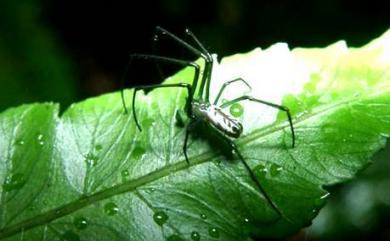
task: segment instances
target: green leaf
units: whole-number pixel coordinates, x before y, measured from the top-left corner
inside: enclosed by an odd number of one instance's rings
[[[291,108],[296,135],[296,148],[291,148],[291,135],[285,113],[256,103],[243,102],[227,110],[243,122],[244,135],[235,141],[240,151],[256,174],[264,190],[281,213],[274,209],[257,188],[240,161],[225,151],[203,126],[192,131],[189,148],[190,166],[186,164],[183,153],[184,128],[177,125],[177,112],[181,113],[185,104],[186,90],[158,89],[144,95],[137,95],[136,110],[144,132],[137,131],[132,115],[124,115],[119,92],[89,99],[73,105],[58,118],[58,106],[50,103],[26,105],[10,109],[0,114],[0,178],[1,185],[0,239],[9,240],[246,240],[250,237],[281,237],[286,236],[309,224],[324,204],[327,192],[321,187],[351,179],[357,171],[368,165],[371,155],[384,146],[390,131],[390,31],[362,48],[347,48],[342,41],[323,49],[295,49],[290,51],[285,44],[276,44],[265,50],[257,49],[249,53],[226,58],[214,68],[211,92],[213,98],[223,83],[240,76],[252,84],[252,93],[238,83],[228,87],[223,97],[225,101],[246,93],[277,104],[282,104]],[[165,83],[190,82],[194,71],[188,68],[167,79]],[[125,95],[130,105],[132,91],[126,91]]]

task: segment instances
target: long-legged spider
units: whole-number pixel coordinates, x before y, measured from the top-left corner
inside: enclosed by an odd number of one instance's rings
[[[212,56],[190,30],[186,29],[185,33],[196,43],[197,48],[166,30],[160,27],[156,27],[156,35],[155,39],[157,40],[159,35],[165,35],[200,58],[202,58],[205,62],[202,76],[200,78],[200,66],[195,62],[162,56],[143,54],[131,54],[129,59],[147,59],[185,66],[190,66],[194,68],[194,76],[191,84],[185,83],[145,85],[135,87],[132,98],[132,111],[136,126],[141,132],[142,130],[137,118],[135,105],[136,95],[138,91],[159,88],[183,88],[187,90],[188,96],[185,109],[190,121],[186,126],[183,149],[185,160],[189,165],[189,160],[187,152],[187,147],[190,131],[195,123],[203,122],[210,128],[218,133],[244,165],[250,176],[262,194],[271,206],[280,214],[280,211],[271,200],[258,180],[252,170],[239,151],[233,140],[239,137],[243,131],[243,127],[239,120],[238,120],[222,109],[235,103],[246,100],[262,104],[284,111],[287,115],[292,135],[292,147],[295,147],[295,135],[290,112],[287,107],[268,102],[248,95],[244,95],[219,105],[219,101],[222,94],[227,86],[235,82],[241,81],[251,89],[250,85],[242,78],[237,78],[224,83],[216,96],[214,101],[210,104],[210,86],[214,60]],[[128,113],[122,88],[121,97],[125,113]]]

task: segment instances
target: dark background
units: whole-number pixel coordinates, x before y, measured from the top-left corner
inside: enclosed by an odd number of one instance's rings
[[[266,1],[231,0],[209,1],[177,0],[143,1],[129,1],[125,3],[116,1],[83,1],[69,0],[46,4],[45,19],[63,43],[76,63],[81,79],[81,93],[84,97],[106,92],[116,86],[126,64],[129,53],[153,53],[151,49],[154,26],[161,25],[179,36],[183,35],[185,27],[189,27],[207,47],[211,51],[223,56],[251,50],[257,46],[265,48],[276,42],[285,41],[292,47],[299,46],[324,46],[344,38],[351,46],[360,46],[383,33],[390,25],[390,9],[385,7],[383,1],[375,0],[367,2],[331,0],[313,1],[284,1],[278,0]],[[161,81],[152,74],[155,67],[144,63],[133,69],[143,70],[131,75],[131,85]],[[178,47],[168,43],[161,43],[159,49],[172,56]]]
[[[207,1],[179,0],[139,1],[96,1],[2,0],[0,4],[0,111],[19,104],[40,101],[49,101],[60,102],[63,109],[71,103],[96,95],[121,89],[120,81],[130,53],[153,53],[152,42],[155,25],[159,25],[182,37],[185,27],[189,27],[209,50],[222,56],[249,51],[256,47],[266,48],[275,42],[287,42],[290,47],[323,47],[342,39],[346,40],[349,46],[361,46],[385,32],[390,26],[390,10],[385,1],[320,0],[286,1],[279,0],[267,1],[232,0]],[[301,232],[288,240],[390,240],[390,169],[389,160],[390,152],[388,148],[375,157],[377,163],[360,175],[360,179],[343,185],[329,187],[333,194],[327,206],[316,220],[314,226]],[[149,63],[135,63],[130,75],[126,77],[127,87],[145,83],[157,83],[161,80],[154,65]],[[170,42],[162,40],[158,47],[157,54],[196,59]],[[163,65],[164,73],[168,74],[175,70]]]

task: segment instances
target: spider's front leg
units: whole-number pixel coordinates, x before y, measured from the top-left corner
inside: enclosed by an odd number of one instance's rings
[[[229,101],[228,101],[219,106],[222,108],[224,108],[238,102],[242,101],[247,100],[255,102],[269,106],[273,108],[275,108],[285,112],[287,115],[291,132],[292,134],[292,148],[296,147],[295,146],[295,133],[292,121],[292,119],[290,111],[287,107],[269,102],[263,100],[257,99],[251,96],[250,96],[245,95]]]
[[[140,124],[139,124],[135,109],[135,105],[136,95],[138,91],[142,90],[146,90],[160,88],[169,88],[171,87],[186,88],[188,92],[188,97],[186,107],[187,105],[187,112],[190,116],[191,115],[191,111],[190,104],[192,101],[192,85],[191,85],[187,83],[179,83],[175,84],[164,84],[150,85],[138,86],[134,88],[134,90],[132,100],[132,111],[134,119],[134,120],[139,131],[142,131]]]
[[[145,90],[159,88],[175,87],[184,88],[188,89],[188,97],[186,107],[187,105],[187,113],[191,116],[191,111],[190,104],[192,101],[194,93],[194,89],[196,89],[200,71],[199,65],[193,62],[176,59],[162,56],[149,55],[141,54],[131,54],[130,57],[130,63],[132,59],[141,59],[146,60],[150,59],[162,62],[177,64],[183,66],[188,66],[193,67],[195,72],[193,79],[192,84],[185,83],[167,84],[147,85],[139,86],[135,87],[133,94],[133,98],[132,107],[133,115],[138,129],[142,132],[142,130],[138,122],[135,110],[135,100],[137,91],[141,90]],[[121,96],[125,114],[128,114],[124,96],[124,88],[121,91]]]

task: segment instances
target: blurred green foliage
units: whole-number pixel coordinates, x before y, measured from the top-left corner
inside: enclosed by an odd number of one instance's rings
[[[390,148],[388,144],[385,149],[379,152],[373,159],[373,164],[366,169],[355,179],[348,183],[336,186],[329,187],[332,194],[327,204],[314,221],[312,226],[308,230],[306,234],[310,236],[310,240],[327,241],[350,240],[359,241],[368,240],[385,241],[390,240],[390,229],[388,222],[390,215]]]
[[[40,0],[24,0],[18,1],[6,0],[0,2],[0,111],[10,106],[15,106],[24,103],[40,101],[52,101],[67,105],[74,101],[76,92],[75,83],[75,79],[72,66],[69,58],[63,50],[60,43],[49,29],[44,26],[41,13],[42,9]]]

